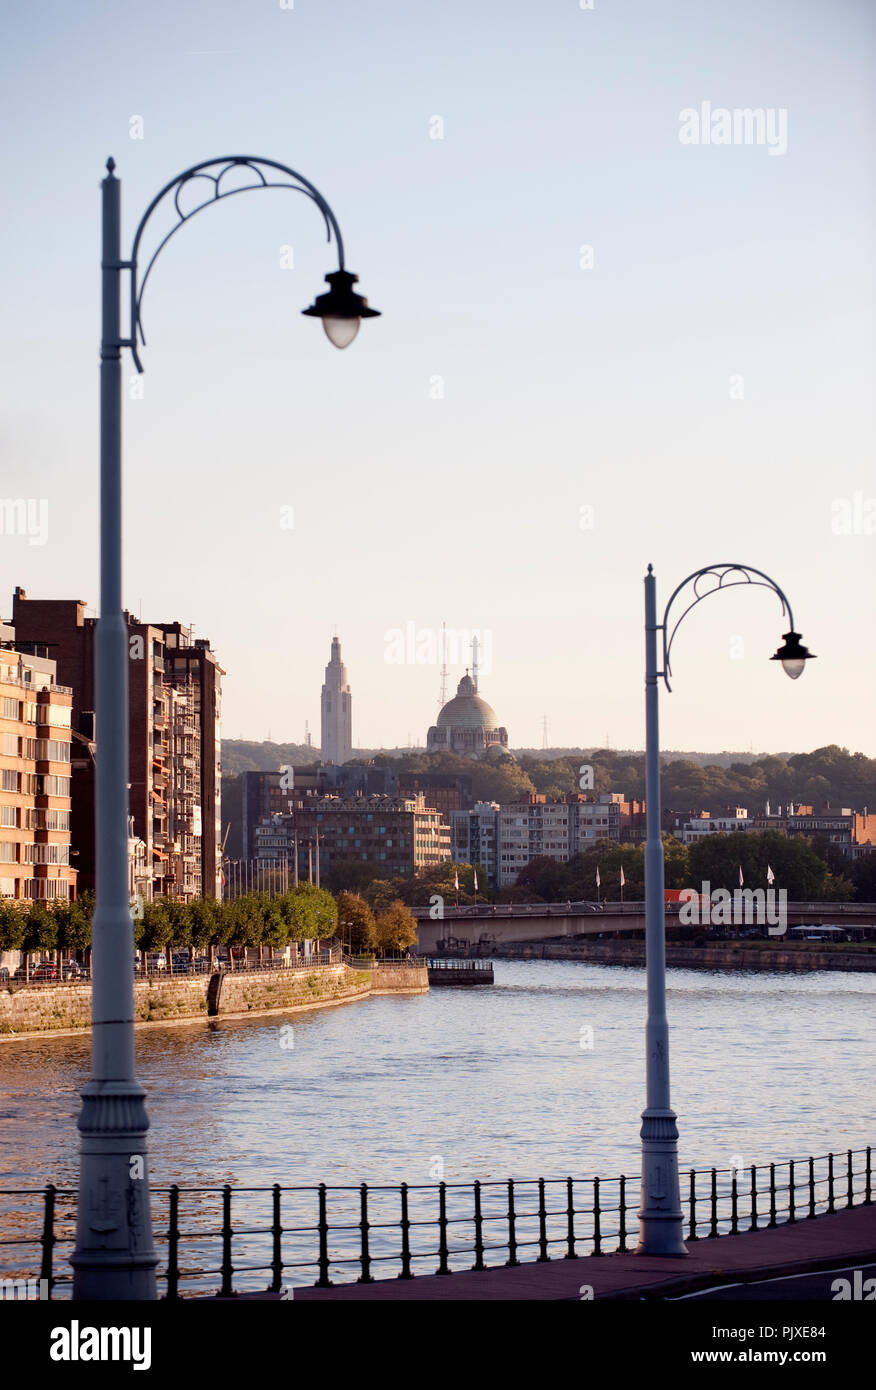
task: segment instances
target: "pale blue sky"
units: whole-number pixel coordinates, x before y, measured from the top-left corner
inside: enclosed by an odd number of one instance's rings
[[[819,658],[793,686],[766,660],[783,632],[778,605],[763,591],[715,598],[689,618],[675,648],[675,692],[662,703],[664,747],[789,749],[837,741],[873,755],[875,534],[834,533],[835,503],[873,498],[874,9],[863,0],[630,3],[441,3],[210,0],[7,7],[3,51],[3,405],[0,493],[49,500],[48,544],[0,537],[3,614],[18,582],[36,596],[98,599],[96,549],[99,180],[110,153],[122,179],[126,250],[142,210],[161,185],[192,162],[246,152],[287,162],[314,181],[335,208],[362,291],[383,314],[342,354],[301,314],[334,266],[315,208],[284,193],[245,195],[201,216],[161,254],[145,301],[144,399],[126,402],[127,603],[146,617],[192,621],[226,665],[224,733],[229,736],[302,738],[305,718],[318,731],[319,690],[335,622],[354,691],[354,741],[369,746],[423,738],[437,708],[437,668],[385,662],[386,631],[404,626],[490,629],[494,669],[481,685],[517,745],[539,744],[544,713],[552,744],[643,746],[641,575],[652,560],[664,600],[684,574],[711,561],[739,560],[769,571],[788,592],[805,639]],[[678,113],[701,104],[787,110],[788,153],[773,157],[764,146],[682,146]],[[295,530],[280,528],[281,507],[295,507]],[[294,246],[294,270],[280,268],[281,246]],[[593,269],[579,268],[581,245],[594,247]],[[131,117],[142,116],[144,139],[129,139]],[[594,528],[581,530],[581,506],[594,507]],[[430,139],[431,117],[444,119],[444,139]],[[744,399],[731,399],[732,376],[742,375]]]

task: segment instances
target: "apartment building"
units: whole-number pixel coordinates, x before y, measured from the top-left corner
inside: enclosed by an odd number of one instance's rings
[[[179,623],[143,623],[126,613],[129,653],[129,805],[134,828],[130,839],[145,845],[146,874],[137,877],[148,886],[145,896],[164,896],[185,901],[221,895],[220,833],[221,797],[220,731],[222,670],[206,639],[193,640],[191,629]],[[34,600],[18,587],[13,598],[13,624],[22,651],[46,647],[57,664],[59,678],[72,689],[72,737],[73,741],[72,818],[80,891],[94,887],[95,865],[93,829],[95,760],[100,757],[100,736],[95,721],[94,647],[96,623],[81,600]]]
[[[0,623],[0,896],[14,901],[68,899],[76,897],[77,870],[71,863],[71,732],[72,690],[56,682],[56,664],[44,648],[29,654],[17,649],[15,627]]]
[[[498,860],[500,807],[497,802],[476,802],[470,810],[454,810],[450,812],[452,858],[455,862],[480,866],[485,873],[485,880],[479,887],[498,887]]]

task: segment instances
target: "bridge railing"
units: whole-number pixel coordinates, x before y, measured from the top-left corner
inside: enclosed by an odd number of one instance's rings
[[[289,1284],[327,1287],[333,1283],[434,1274],[626,1251],[634,1244],[640,1180],[622,1176],[610,1179],[550,1178],[392,1185],[215,1187],[177,1185],[153,1189],[160,1291],[166,1298],[280,1289]],[[681,1181],[686,1240],[728,1235],[814,1219],[820,1215],[872,1203],[872,1156],[870,1148],[734,1169],[691,1170]],[[0,1189],[0,1279],[45,1279],[49,1297],[70,1297],[72,1279],[61,1259],[73,1247],[77,1193],[51,1185],[42,1190]]]

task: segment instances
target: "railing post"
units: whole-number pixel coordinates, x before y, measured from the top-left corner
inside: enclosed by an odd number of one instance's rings
[[[594,1204],[593,1213],[594,1223],[593,1240],[594,1242],[593,1255],[598,1256],[602,1255],[601,1242],[601,1226],[600,1222],[601,1210],[599,1201],[600,1187],[600,1179],[596,1176],[593,1180],[594,1196]]]
[[[691,1168],[689,1176],[689,1206],[690,1210],[689,1229],[689,1239],[694,1240],[698,1238],[696,1232],[696,1171]]]
[[[814,1157],[810,1156],[808,1163],[809,1209],[807,1219],[814,1219],[816,1215],[815,1202]]]
[[[835,1210],[834,1189],[834,1155],[831,1151],[828,1156],[828,1212],[832,1214]]]
[[[475,1253],[476,1259],[472,1269],[476,1271],[480,1271],[485,1269],[483,1258],[484,1251],[481,1200],[481,1185],[479,1180],[474,1181],[474,1215],[475,1237]]]
[[[51,1299],[53,1283],[53,1251],[56,1240],[54,1232],[54,1222],[56,1191],[54,1184],[50,1183],[46,1187],[44,1197],[44,1213],[43,1230],[41,1238],[42,1252],[40,1270],[40,1280],[45,1281],[46,1285],[48,1298]]]
[[[751,1223],[749,1227],[750,1232],[758,1229],[757,1192],[756,1165],[751,1165],[750,1171],[751,1177]]]
[[[517,1247],[516,1232],[516,1219],[513,1180],[508,1180],[507,1186],[508,1194],[508,1211],[507,1216],[509,1232],[508,1238],[509,1258],[506,1262],[506,1266],[515,1266],[519,1264],[516,1254]]]
[[[566,1181],[567,1195],[567,1247],[566,1258],[575,1258],[575,1248],[576,1242],[574,1220],[575,1216],[574,1201],[574,1183],[572,1178],[568,1177]],[[621,1178],[621,1213],[620,1217],[621,1225],[621,1248],[623,1248],[624,1232],[623,1189],[624,1178]]]
[[[410,1223],[408,1211],[408,1183],[402,1182],[400,1186],[401,1212],[400,1226],[402,1239],[401,1257],[402,1261],[402,1269],[398,1277],[408,1279],[412,1277],[410,1244],[409,1237]]]
[[[220,1296],[229,1297],[233,1295],[232,1235],[231,1218],[231,1202],[232,1190],[230,1185],[226,1184],[223,1187],[222,1262],[221,1269],[222,1280]]]
[[[853,1208],[854,1204],[854,1184],[853,1161],[853,1153],[850,1148],[847,1152],[847,1208]]]
[[[737,1169],[734,1167],[731,1171],[731,1234],[738,1234],[738,1184]]]
[[[370,1273],[370,1266],[371,1260],[369,1246],[369,1229],[367,1199],[367,1184],[363,1182],[360,1186],[360,1219],[361,1253],[360,1259],[362,1272],[359,1277],[358,1282],[374,1282]]]
[[[717,1210],[717,1169],[711,1168],[711,1180],[710,1203],[711,1208],[710,1223],[710,1237],[716,1237],[718,1233]]]
[[[327,1192],[325,1183],[320,1183],[318,1190],[318,1232],[319,1246],[317,1287],[330,1287],[332,1282],[329,1277],[328,1234],[327,1205]]]
[[[777,1225],[776,1214],[776,1195],[775,1172],[775,1162],[770,1162],[770,1188],[769,1192],[770,1200],[770,1217],[768,1225],[771,1229]]]
[[[539,1203],[538,1211],[539,1227],[539,1251],[538,1262],[544,1262],[549,1259],[548,1250],[546,1222],[545,1187],[545,1179],[540,1177],[538,1181]]]
[[[178,1254],[180,1233],[178,1221],[179,1211],[179,1188],[177,1184],[172,1184],[169,1190],[168,1241],[167,1289],[166,1294],[167,1301],[175,1301],[178,1297],[179,1273]]]
[[[789,1160],[789,1207],[788,1224],[796,1224],[795,1165],[794,1160]]]
[[[436,1273],[440,1275],[446,1275],[450,1273],[448,1262],[447,1227],[446,1196],[446,1182],[440,1181],[439,1188],[439,1265]]]
[[[282,1239],[283,1229],[281,1223],[281,1189],[279,1184],[275,1183],[272,1189],[272,1279],[268,1292],[279,1292],[282,1287]]]

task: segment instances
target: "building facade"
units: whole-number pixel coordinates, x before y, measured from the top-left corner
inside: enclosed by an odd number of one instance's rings
[[[485,881],[478,886],[482,888],[498,886],[499,820],[501,809],[498,803],[481,801],[468,810],[454,810],[450,812],[452,858],[458,863],[480,866],[485,873]]]
[[[43,650],[27,653],[17,650],[14,627],[0,623],[0,896],[13,901],[71,899],[76,897],[77,871],[71,862],[71,748],[72,690],[56,682],[56,662]]]
[[[336,635],[332,640],[330,660],[325,669],[325,679],[321,694],[321,756],[324,763],[343,764],[352,758],[352,699],[345,666],[341,657],[341,644]]]
[[[129,807],[133,823],[133,837],[145,846],[147,894],[187,901],[221,895],[220,833],[221,801],[221,669],[206,639],[192,640],[191,630],[178,623],[141,623],[126,613],[129,653]],[[46,646],[57,664],[59,678],[72,690],[73,769],[72,786],[73,844],[78,853],[79,891],[95,888],[94,810],[95,764],[100,755],[100,736],[95,720],[94,618],[87,617],[84,602],[77,600],[33,600],[19,587],[13,599],[13,626],[24,650]]]
[[[297,862],[299,880],[309,876],[308,870],[318,862],[321,880],[336,862],[351,861],[379,866],[382,877],[407,876],[451,857],[450,830],[437,811],[426,807],[423,798],[359,797],[346,799],[314,795],[297,799],[288,812],[278,814],[255,828],[256,858],[276,861]]]

